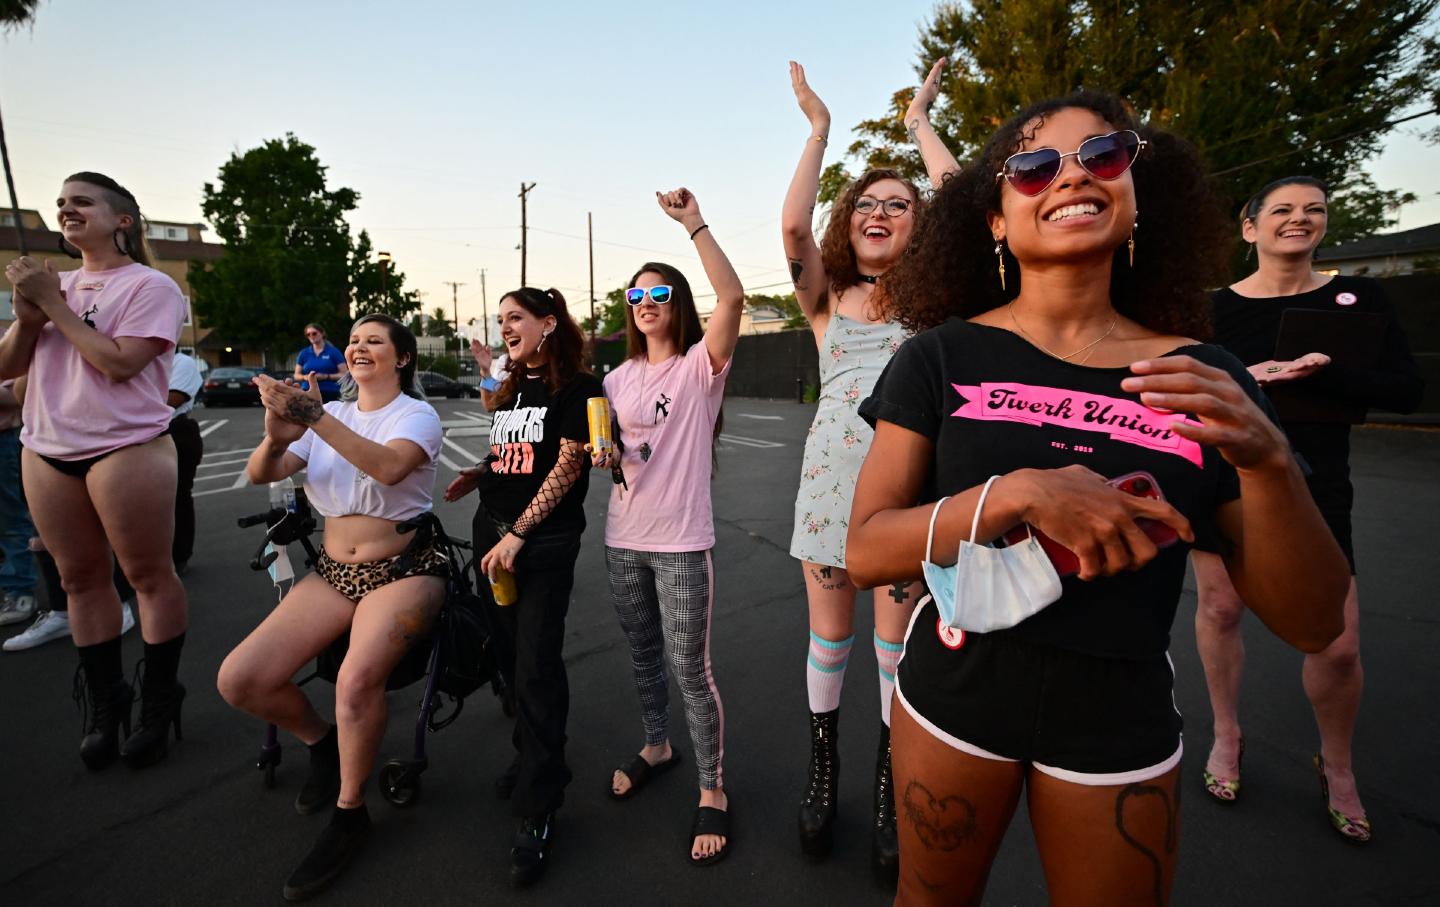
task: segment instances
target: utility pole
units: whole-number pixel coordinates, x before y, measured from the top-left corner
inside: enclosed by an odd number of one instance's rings
[[[3,163],[4,174],[8,188],[17,240],[18,250],[22,256],[29,254],[24,228],[22,221],[8,155],[8,147],[5,141],[3,121],[0,121],[0,163]]]
[[[536,186],[533,181],[527,185],[522,180],[519,196],[521,203],[522,220],[521,229],[521,287],[526,286],[527,242],[527,210],[526,206],[528,193]]]
[[[480,281],[482,296],[482,325],[484,333],[484,342],[487,349],[490,345],[488,329],[488,309],[486,295],[485,269],[480,269]]]
[[[596,326],[593,254],[593,216],[592,212],[587,212],[587,233],[589,256],[589,286],[591,327],[590,338],[592,365],[594,365]]]
[[[452,287],[452,310],[454,318],[453,322],[457,343],[457,359],[460,351],[458,312],[458,288],[466,284],[462,282],[442,281]]]

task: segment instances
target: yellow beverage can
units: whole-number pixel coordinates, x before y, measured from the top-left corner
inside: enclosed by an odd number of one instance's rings
[[[518,588],[514,574],[495,563],[493,567],[494,578],[490,580],[492,594],[496,604],[503,607],[513,605],[518,599]]]
[[[587,411],[591,451],[595,454],[607,453],[614,448],[614,440],[612,430],[612,416],[608,399],[602,396],[589,398],[587,402]]]

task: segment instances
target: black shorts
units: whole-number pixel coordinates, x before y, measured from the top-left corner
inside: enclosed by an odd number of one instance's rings
[[[1040,772],[1086,786],[1134,783],[1163,775],[1180,763],[1182,720],[1173,700],[1173,667],[1167,654],[1145,659],[1105,658],[1033,643],[1011,633],[973,634],[943,627],[935,605],[926,597],[912,619],[897,677],[897,693],[907,712],[933,736],[966,753],[983,758],[1029,763]]]

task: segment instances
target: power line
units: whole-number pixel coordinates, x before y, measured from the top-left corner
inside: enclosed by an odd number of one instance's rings
[[[1305,152],[1315,147],[1331,144],[1388,129],[1405,122],[1440,112],[1440,108],[1432,108],[1425,111],[1386,122],[1374,127],[1359,130],[1332,138],[1313,142],[1304,148],[1299,148],[1214,172],[1210,176],[1222,176]]]

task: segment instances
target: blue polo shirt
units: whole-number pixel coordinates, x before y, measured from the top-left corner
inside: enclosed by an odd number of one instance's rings
[[[311,345],[306,345],[299,353],[296,360],[299,371],[303,376],[313,371],[319,374],[336,374],[345,363],[344,354],[327,341],[319,354],[315,353]],[[322,393],[338,392],[340,388],[338,380],[319,380],[319,387]],[[307,383],[302,381],[302,386],[308,389]]]

